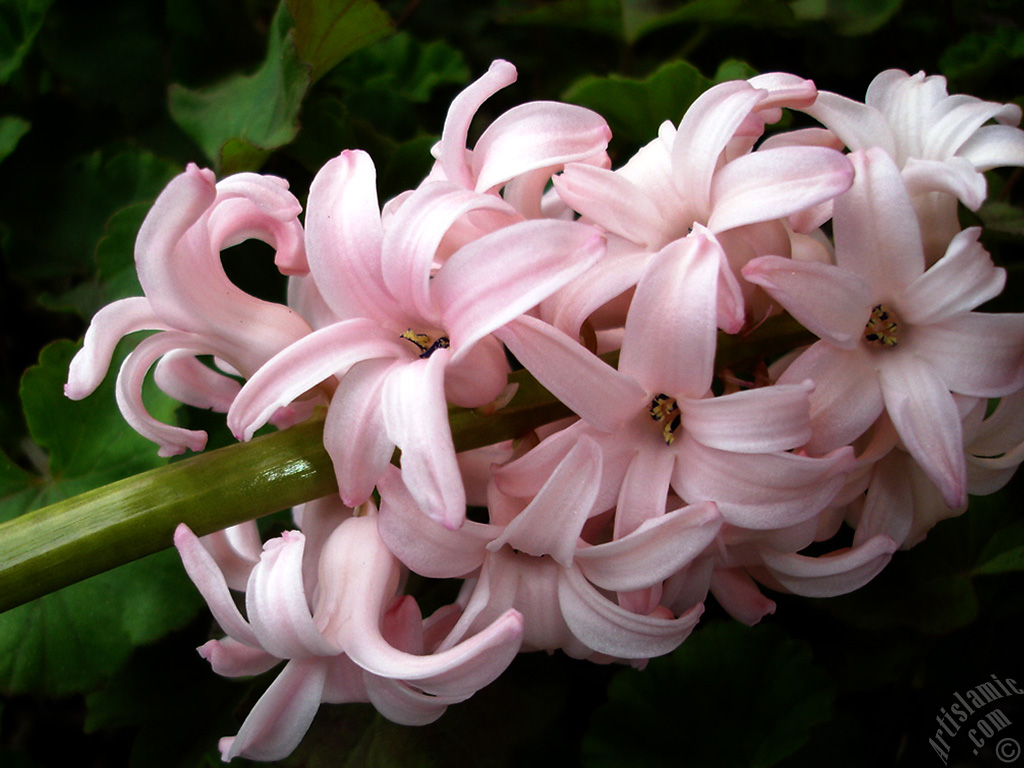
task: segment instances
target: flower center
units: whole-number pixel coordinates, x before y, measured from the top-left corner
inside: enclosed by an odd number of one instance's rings
[[[883,347],[895,347],[898,343],[898,333],[899,323],[894,313],[883,304],[879,304],[873,308],[869,319],[865,326],[864,339],[870,344]]]
[[[675,438],[675,432],[681,425],[681,414],[675,399],[663,393],[657,395],[652,399],[649,410],[652,419],[661,424],[663,438],[666,445],[672,445]]]
[[[428,358],[438,349],[445,349],[450,347],[450,339],[446,336],[440,336],[434,340],[429,334],[415,332],[411,329],[407,329],[400,337],[411,342],[420,349],[419,358]]]

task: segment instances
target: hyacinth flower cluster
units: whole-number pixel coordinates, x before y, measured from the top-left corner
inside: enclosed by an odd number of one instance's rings
[[[226,636],[199,649],[219,675],[247,677],[284,665],[235,736],[221,740],[222,756],[274,760],[294,750],[322,703],[367,701],[398,724],[426,724],[498,677],[520,651],[561,651],[575,658],[635,665],[676,649],[696,627],[709,596],[737,620],[752,625],[776,609],[766,590],[824,598],[857,590],[940,520],[965,511],[968,494],[989,494],[1006,483],[1024,456],[1024,315],[978,312],[1006,282],[971,228],[960,230],[957,206],[977,209],[986,198],[985,170],[1024,164],[1020,108],[947,94],[944,79],[887,70],[874,79],[863,103],[817,90],[812,81],[781,72],[715,85],[620,168],[611,169],[606,121],[585,108],[554,102],[525,103],[496,118],[469,147],[470,125],[484,101],[517,79],[513,65],[499,60],[452,102],[430,173],[418,187],[379,204],[372,158],[346,149],[315,176],[304,213],[282,179],[243,173],[217,182],[210,171],[189,167],[157,199],[138,236],[135,259],[145,296],[116,302],[98,313],[70,370],[67,395],[85,398],[105,377],[116,342],[133,331],[150,330],[118,372],[117,399],[127,421],[168,455],[204,448],[206,435],[153,420],[140,397],[145,376],[183,403],[222,412],[241,441],[269,422],[282,429],[324,410],[324,444],[336,471],[339,494],[294,509],[295,528],[263,543],[253,522],[200,538],[182,525],[174,538],[183,562]],[[575,415],[496,444],[456,453],[448,408],[494,412],[516,398],[508,376],[521,365]],[[249,237],[266,241],[289,282],[288,306],[257,300],[229,283],[219,251]],[[740,362],[722,356],[722,347],[787,318],[806,329],[801,345]],[[425,617],[406,587],[408,575],[461,581],[456,600]],[[788,108],[821,125],[785,132],[771,130]]]

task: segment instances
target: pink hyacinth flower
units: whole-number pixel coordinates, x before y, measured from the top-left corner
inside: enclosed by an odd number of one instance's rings
[[[744,277],[766,289],[790,313],[821,339],[797,358],[778,380],[783,384],[812,379],[810,452],[821,453],[854,441],[886,410],[907,450],[938,487],[948,506],[957,507],[966,502],[967,484],[960,415],[951,392],[974,397],[1001,397],[1024,386],[1024,315],[972,312],[979,304],[1001,293],[1006,273],[995,267],[978,241],[979,229],[968,229],[955,237],[942,259],[927,270],[917,217],[897,166],[885,152],[876,148],[850,155],[858,173],[853,188],[835,202],[835,265],[805,262],[771,256],[755,260],[744,269]]]
[[[475,194],[442,180],[420,186],[384,224],[376,204],[373,164],[364,152],[346,152],[326,165],[313,182],[306,215],[310,272],[323,299],[340,320],[301,339],[266,364],[244,387],[229,412],[228,424],[240,439],[247,439],[281,407],[332,376],[341,379],[329,406],[324,443],[333,458],[342,497],[350,506],[366,501],[389,462],[396,446],[401,449],[404,477],[425,513],[451,527],[462,524],[466,502],[448,422],[447,403],[477,408],[497,397],[505,387],[508,363],[492,332],[527,311],[593,264],[604,252],[604,240],[594,228],[575,222],[548,220],[525,221],[497,196]],[[494,228],[456,249],[438,266],[437,255],[451,226],[472,211],[493,224]]]
[[[164,425],[151,417],[142,401],[142,383],[149,369],[163,357],[156,374],[157,383],[176,399],[197,406],[226,412],[240,385],[233,379],[200,363],[198,356],[212,355],[224,371],[249,378],[272,355],[311,331],[307,323],[293,309],[249,296],[231,283],[221,266],[220,251],[248,238],[260,238],[275,248],[278,267],[287,275],[307,271],[298,203],[282,179],[249,173],[234,175],[216,184],[212,172],[192,166],[170,182],[158,198],[141,226],[135,246],[136,266],[145,297],[122,299],[99,310],[86,333],[84,346],[71,363],[65,394],[75,400],[88,396],[102,382],[118,340],[141,329],[161,331],[142,341],[123,363],[117,380],[117,401],[127,421],[136,431],[160,445],[160,455],[168,456],[205,447],[206,433]]]

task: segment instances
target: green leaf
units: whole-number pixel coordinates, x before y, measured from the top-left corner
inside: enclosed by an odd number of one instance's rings
[[[990,30],[969,33],[946,50],[939,59],[939,70],[954,82],[965,84],[982,83],[992,78],[998,70],[1013,61],[1024,58],[1024,31],[1010,25],[999,25]]]
[[[735,622],[714,622],[700,626],[681,647],[668,656],[652,659],[643,671],[629,669],[619,672],[609,688],[608,702],[595,712],[583,744],[583,763],[586,768],[615,768],[626,765],[673,768],[684,763],[689,768],[759,768],[772,765],[798,750],[808,739],[812,726],[830,719],[833,694],[826,675],[813,662],[809,645],[791,638],[775,625],[764,624],[751,628]]]
[[[1008,203],[990,200],[985,202],[977,212],[978,216],[988,232],[996,233],[1014,240],[1024,240],[1024,209]]]
[[[789,5],[796,19],[800,21],[823,21],[829,24],[839,35],[850,36],[866,35],[875,31],[886,24],[901,9],[903,0],[797,0]]]
[[[286,0],[295,27],[294,41],[299,57],[312,68],[312,80],[316,81],[352,53],[384,38],[393,32],[393,25],[389,15],[373,0],[348,0],[342,3],[317,0]]]
[[[12,694],[29,693],[60,696],[92,689],[120,667],[135,646],[149,643],[192,618],[201,604],[173,552],[164,552],[90,579],[0,615],[0,689]],[[164,463],[156,454],[155,446],[128,428],[114,402],[112,381],[106,382],[90,399],[77,403],[63,398],[63,386],[76,345],[62,340],[43,349],[39,365],[29,369],[22,378],[21,395],[39,464],[45,463],[40,477],[19,469],[5,459],[0,464],[0,520],[10,519],[30,510]],[[169,398],[150,396],[147,400],[154,417],[169,421],[175,406]]]
[[[279,7],[270,28],[266,60],[254,74],[234,76],[216,85],[199,89],[189,89],[179,85],[171,85],[169,106],[173,119],[201,148],[222,174],[257,169],[272,151],[291,142],[299,130],[298,117],[302,102],[311,82],[311,68],[299,57],[292,39],[292,21],[283,2]]]
[[[13,152],[21,138],[28,132],[31,126],[29,122],[21,118],[14,116],[5,116],[0,118],[0,162]]]
[[[678,123],[687,109],[700,94],[722,79],[733,79],[737,76],[751,76],[752,70],[741,62],[729,61],[722,64],[714,80],[706,78],[692,65],[684,61],[672,61],[663,65],[645,79],[634,79],[612,74],[607,77],[585,76],[572,85],[563,95],[564,100],[595,110],[607,120],[616,140],[633,145],[645,144],[657,135],[658,128],[666,119]]]
[[[7,255],[12,271],[25,281],[56,279],[66,280],[70,277],[91,275],[95,271],[94,248],[105,232],[106,222],[120,209],[140,202],[151,203],[173,175],[181,170],[176,164],[143,150],[128,149],[114,152],[97,151],[72,159],[60,170],[43,206],[35,198],[15,199],[11,216],[12,238]],[[61,304],[60,300],[40,297],[42,303]]]
[[[6,84],[20,67],[25,57],[31,49],[38,33],[42,26],[47,11],[53,0],[5,0],[0,6],[0,84]]]

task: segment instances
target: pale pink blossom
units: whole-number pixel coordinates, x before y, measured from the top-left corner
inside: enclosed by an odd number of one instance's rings
[[[821,92],[814,104],[803,109],[833,131],[852,151],[877,147],[888,153],[900,170],[921,223],[928,263],[940,257],[959,228],[956,212],[957,199],[973,210],[979,208],[987,193],[984,171],[1003,166],[1024,166],[1024,132],[1015,127],[1021,120],[1021,108],[1015,104],[999,104],[964,95],[948,95],[945,77],[890,69],[877,75],[867,89],[864,104],[830,92]]]
[[[141,341],[123,363],[117,379],[116,399],[126,420],[139,433],[159,444],[162,457],[199,449],[205,447],[206,433],[162,424],[151,417],[142,400],[142,384],[150,368],[163,358],[156,371],[156,382],[172,396],[187,404],[226,412],[240,385],[226,374],[248,377],[277,352],[311,331],[304,319],[291,308],[252,297],[231,284],[221,264],[219,251],[253,237],[274,246],[278,268],[286,274],[300,274],[307,270],[302,230],[297,218],[301,208],[282,179],[249,173],[233,175],[216,184],[212,172],[192,166],[170,182],[154,204],[141,227],[135,246],[136,268],[145,296],[123,299],[100,309],[87,331],[83,348],[72,361],[65,393],[72,399],[82,399],[94,391],[106,374],[117,342],[130,333],[145,330],[161,331]],[[209,355],[216,359],[220,372],[206,366],[198,358]]]
[[[303,578],[306,536],[294,530],[268,541],[246,584],[246,618],[242,616],[214,559],[187,527],[179,526],[174,538],[183,563],[227,637],[207,643],[199,650],[218,673],[228,676],[261,674],[286,659],[285,667],[251,711],[236,736],[220,740],[225,762],[238,755],[260,760],[276,760],[293,751],[308,728],[321,702],[372,701],[387,717],[409,724],[423,724],[439,717],[449,704],[464,700],[498,676],[516,654],[521,643],[522,617],[508,610],[480,632],[437,650],[457,616],[457,610],[443,609],[435,622],[424,623],[412,598],[397,595],[401,566],[379,540],[375,516],[349,517],[333,527],[320,551],[318,577],[312,585]]]
[[[857,173],[853,188],[835,202],[835,266],[769,256],[752,261],[744,270],[744,276],[764,289],[821,340],[798,357],[779,378],[781,384],[812,379],[810,452],[821,453],[849,443],[861,435],[885,410],[891,418],[903,444],[936,485],[949,506],[958,507],[966,502],[967,478],[960,417],[952,392],[974,397],[1001,397],[1024,386],[1024,315],[979,313],[971,310],[1001,292],[1005,271],[995,267],[978,241],[979,230],[970,228],[955,237],[942,259],[927,270],[918,222],[898,168],[881,148],[851,154]]]
[[[313,182],[307,212],[307,244],[311,274],[323,299],[339,321],[317,330],[281,352],[248,381],[231,408],[227,422],[240,439],[247,439],[280,408],[319,384],[334,389],[325,424],[325,445],[334,460],[341,496],[349,505],[365,502],[398,446],[406,483],[426,513],[456,528],[464,517],[465,499],[448,421],[447,403],[477,408],[502,394],[508,370],[503,351],[491,332],[527,311],[592,264],[604,253],[604,240],[594,228],[575,222],[551,220],[526,221],[498,197],[470,192],[443,180],[420,186],[384,223],[377,208],[372,161],[362,152],[346,152],[326,165]],[[438,265],[436,256],[447,232],[458,219],[475,212],[483,213],[494,228],[458,248]]]
[[[651,256],[700,225],[715,234],[722,246],[719,326],[736,333],[745,322],[743,289],[733,275],[750,259],[789,242],[781,220],[829,200],[849,188],[853,172],[845,158],[832,147],[802,145],[750,151],[766,122],[779,119],[781,106],[807,106],[817,93],[812,82],[781,74],[748,81],[731,81],[711,88],[693,103],[677,128],[666,122],[656,138],[616,171],[573,163],[553,180],[560,197],[590,221],[611,232],[609,256],[558,295],[558,305],[552,308],[554,324],[572,335],[597,308],[634,286],[650,268]]]

